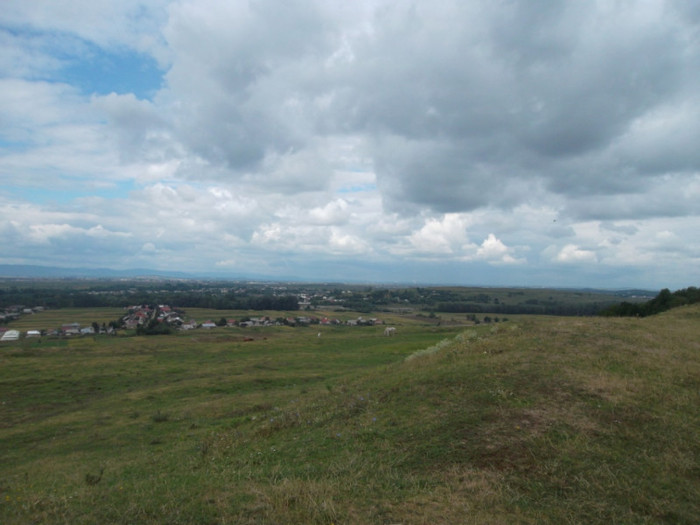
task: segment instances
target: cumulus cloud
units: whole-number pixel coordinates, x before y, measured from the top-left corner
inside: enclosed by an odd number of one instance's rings
[[[467,233],[467,220],[465,216],[458,214],[448,214],[440,219],[428,218],[423,226],[409,237],[412,247],[420,254],[425,256],[436,257],[444,255],[459,255],[471,248]]]
[[[482,243],[476,253],[477,257],[496,262],[507,263],[514,263],[518,261],[511,254],[512,249],[508,248],[504,243],[493,234],[490,234]]]

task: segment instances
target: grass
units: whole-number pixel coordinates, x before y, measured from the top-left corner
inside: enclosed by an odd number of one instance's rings
[[[648,319],[526,318],[491,326],[447,327],[396,318],[397,336],[383,337],[381,328],[324,327],[321,339],[315,329],[270,328],[241,330],[221,329],[165,337],[93,338],[69,340],[62,346],[21,343],[0,346],[0,522],[5,523],[543,523],[695,523],[700,511],[700,309],[691,306]]]

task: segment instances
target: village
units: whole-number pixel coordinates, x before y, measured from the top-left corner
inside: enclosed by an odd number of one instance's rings
[[[172,308],[167,305],[150,306],[146,305],[128,307],[128,312],[122,319],[124,329],[137,329],[144,326],[161,324],[181,330],[206,329],[211,329],[219,327],[236,327],[240,328],[278,326],[338,325],[359,326],[372,326],[384,323],[375,317],[367,319],[360,317],[343,321],[337,318],[322,317],[302,315],[273,318],[269,316],[252,317],[246,316],[239,319],[222,317],[217,321],[208,319],[200,323],[193,319],[186,319],[185,310]]]
[[[217,320],[207,319],[201,322],[186,316],[185,310],[163,304],[159,305],[136,305],[125,308],[126,312],[120,319],[106,323],[94,323],[84,326],[77,322],[65,323],[58,327],[48,327],[44,329],[32,329],[23,333],[5,326],[0,326],[0,342],[17,341],[23,336],[27,338],[54,337],[58,338],[103,335],[115,336],[119,332],[134,331],[140,335],[202,329],[206,330],[223,327],[232,328],[242,328],[280,326],[300,327],[313,325],[330,326],[371,326],[385,324],[382,320],[374,317],[370,318],[359,317],[342,321],[338,318],[334,318],[305,315],[277,317],[266,316],[234,318],[221,317]],[[28,308],[16,305],[7,308],[0,316],[0,321],[7,323],[27,315],[31,315],[45,311],[43,307]]]

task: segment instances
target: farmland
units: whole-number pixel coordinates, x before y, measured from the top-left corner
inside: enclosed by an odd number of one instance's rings
[[[505,322],[475,325],[452,313],[432,317],[384,313],[385,322],[397,328],[395,337],[383,337],[383,326],[215,328],[167,335],[25,339],[0,346],[0,523],[512,523],[613,522],[636,523],[693,523],[700,512],[700,448],[696,438],[700,431],[700,309],[692,305],[646,319],[514,317]],[[59,309],[22,318],[17,326],[64,321]],[[117,310],[72,310],[70,320],[112,319]],[[255,315],[265,312],[187,310],[193,317]]]

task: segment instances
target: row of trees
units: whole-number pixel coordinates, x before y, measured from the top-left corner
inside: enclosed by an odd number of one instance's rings
[[[173,304],[181,307],[217,309],[271,310],[280,310],[289,311],[298,309],[298,298],[294,295],[254,294],[215,293],[211,291],[153,292],[142,290],[129,294],[94,293],[80,291],[34,288],[15,288],[7,290],[0,290],[0,306],[17,304],[33,306],[42,306],[53,309],[64,308],[124,307],[134,304],[148,304],[152,303]]]
[[[451,313],[472,313],[517,314],[546,315],[571,316],[597,315],[604,306],[600,303],[569,304],[545,301],[531,301],[524,304],[510,304],[496,303],[489,305],[483,305],[466,302],[442,302],[437,304],[436,311]]]
[[[649,301],[642,303],[637,303],[623,302],[619,304],[608,307],[601,312],[601,315],[608,316],[634,316],[643,317],[656,314],[677,307],[696,303],[700,302],[700,289],[694,287],[690,287],[672,292],[667,288],[660,291],[658,295]]]

